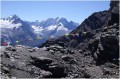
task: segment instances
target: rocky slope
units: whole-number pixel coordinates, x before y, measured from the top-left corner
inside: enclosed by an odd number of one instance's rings
[[[118,7],[119,2],[111,2],[111,6],[109,11],[110,13],[107,18],[103,20],[108,20],[100,26],[94,27],[98,29],[92,29],[92,28],[81,32],[80,29],[77,29],[66,36],[66,35],[55,39],[51,39],[49,40],[40,47],[42,48],[35,48],[23,46],[7,47],[2,47],[1,56],[1,74],[2,78],[7,77],[29,78],[118,78],[119,76],[119,36],[119,20],[118,22],[119,18],[116,22],[114,19],[118,18],[119,14],[113,11],[119,10]],[[77,34],[77,37],[73,36],[73,35],[79,32],[79,37]],[[94,23],[93,18],[90,22],[90,23]],[[102,20],[99,20],[100,23],[102,23]],[[113,7],[117,7],[117,9],[115,8]],[[103,18],[107,16],[107,15],[103,17]],[[85,22],[82,23],[86,23],[86,20]],[[83,26],[82,25],[81,30]]]
[[[80,26],[71,32],[72,33],[77,33],[87,31],[93,32],[91,31],[104,27],[107,23],[110,16],[110,14],[108,10],[105,11],[97,12],[94,13],[82,22]]]

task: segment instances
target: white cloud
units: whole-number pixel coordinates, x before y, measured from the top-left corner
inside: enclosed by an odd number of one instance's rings
[[[11,22],[7,20],[0,20],[0,28],[8,28],[13,29],[14,27],[18,28],[20,28],[18,27],[23,25],[20,23],[14,24]]]

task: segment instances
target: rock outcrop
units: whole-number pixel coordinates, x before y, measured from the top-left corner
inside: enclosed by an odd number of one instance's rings
[[[112,1],[110,4],[110,9],[109,10],[111,14],[111,16],[110,20],[108,24],[111,25],[113,25],[115,23],[119,23],[119,1]]]
[[[102,12],[98,12],[94,13],[82,22],[80,26],[71,32],[71,33],[75,33],[87,31],[93,32],[91,31],[101,28],[105,26],[109,19],[110,15],[109,11],[100,11]]]

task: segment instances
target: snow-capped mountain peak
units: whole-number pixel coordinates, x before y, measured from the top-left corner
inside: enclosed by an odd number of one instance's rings
[[[4,18],[1,18],[1,20],[8,21],[15,24],[20,23],[21,23],[22,20],[16,15],[15,14],[8,17]]]
[[[15,15],[12,15],[6,18],[6,20],[10,20],[9,21],[13,20],[20,19],[17,15],[13,14]]]
[[[2,18],[0,21],[0,25],[1,23],[0,28],[10,28],[8,29],[18,28],[23,25],[22,24],[20,21],[21,21],[19,17],[18,16],[14,14],[15,15],[8,16],[10,17]]]
[[[8,29],[18,28],[23,25],[20,23],[15,24],[8,20],[0,20],[0,28],[10,28]]]
[[[72,30],[75,29],[78,25],[79,24],[72,21],[68,22],[66,18],[61,17],[57,17],[55,18],[48,18],[47,20],[41,21],[41,22],[37,20],[36,22],[28,22],[32,27],[33,28],[35,33],[40,34],[44,36],[44,35],[47,36],[53,35],[58,36],[65,35],[63,34],[68,33]]]

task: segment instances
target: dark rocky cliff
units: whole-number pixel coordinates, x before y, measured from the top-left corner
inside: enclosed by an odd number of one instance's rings
[[[104,27],[107,23],[110,16],[110,15],[109,11],[100,11],[102,12],[98,12],[94,13],[82,22],[80,26],[71,32],[72,33],[77,33],[87,31],[93,32],[92,31],[97,29],[100,28]]]

